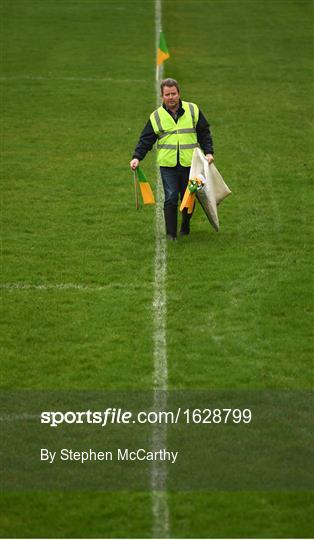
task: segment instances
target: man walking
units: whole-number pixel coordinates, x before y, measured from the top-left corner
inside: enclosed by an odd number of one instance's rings
[[[151,149],[157,140],[157,161],[159,165],[165,197],[164,204],[164,212],[167,236],[169,240],[177,240],[177,210],[179,195],[181,200],[187,187],[194,148],[200,146],[210,164],[213,160],[213,144],[208,122],[196,104],[188,102],[181,101],[179,85],[176,80],[168,78],[162,81],[161,88],[162,105],[152,113],[142,132],[131,161],[130,166],[133,171],[138,167],[139,163]],[[182,212],[182,221],[179,235],[188,235],[190,231],[190,220],[191,216],[186,209]]]

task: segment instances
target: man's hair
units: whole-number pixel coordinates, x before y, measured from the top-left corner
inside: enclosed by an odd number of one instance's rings
[[[173,87],[173,86],[177,88],[179,94],[180,92],[180,91],[178,83],[175,79],[169,78],[163,79],[160,86],[161,94],[163,94],[163,91],[164,87]]]

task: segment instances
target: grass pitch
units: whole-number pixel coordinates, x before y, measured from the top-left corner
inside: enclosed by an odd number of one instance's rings
[[[153,376],[153,323],[151,313],[154,271],[154,209],[134,210],[132,178],[127,166],[140,131],[155,106],[154,73],[154,2],[137,0],[63,0],[2,0],[0,4],[4,47],[1,76],[4,135],[3,158],[1,282],[13,287],[0,290],[4,308],[1,388],[151,388]],[[163,1],[163,26],[172,57],[165,65],[166,74],[180,80],[183,98],[197,102],[212,126],[217,165],[234,194],[220,207],[221,231],[215,235],[199,207],[194,215],[191,238],[168,247],[167,280],[167,333],[169,384],[170,388],[311,388],[309,297],[311,283],[309,174],[312,164],[311,139],[313,43],[312,38],[313,15],[310,1]],[[0,529],[2,537],[150,537],[152,533],[151,495],[139,493],[94,494],[89,493],[2,493]],[[170,494],[171,537],[312,537],[309,517],[312,500],[310,494],[294,493]],[[22,289],[15,285],[83,285],[89,288]],[[155,178],[154,153],[142,163],[147,177]],[[191,326],[196,332],[190,348]]]

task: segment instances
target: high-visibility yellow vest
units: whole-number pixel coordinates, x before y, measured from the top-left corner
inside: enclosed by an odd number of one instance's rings
[[[179,152],[179,163],[183,166],[188,167],[191,165],[194,148],[199,146],[197,141],[196,126],[199,115],[199,110],[196,104],[188,102],[182,101],[182,106],[185,112],[182,116],[179,117],[176,123],[172,116],[161,106],[150,115],[150,120],[154,131],[158,138],[157,143],[157,161],[160,166],[167,166],[174,167],[177,163],[177,155]]]

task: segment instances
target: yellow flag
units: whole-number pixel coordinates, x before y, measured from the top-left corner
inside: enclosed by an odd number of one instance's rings
[[[158,51],[157,52],[157,66],[161,65],[162,63],[170,57],[170,55],[166,42],[163,32],[161,30],[160,34]]]

